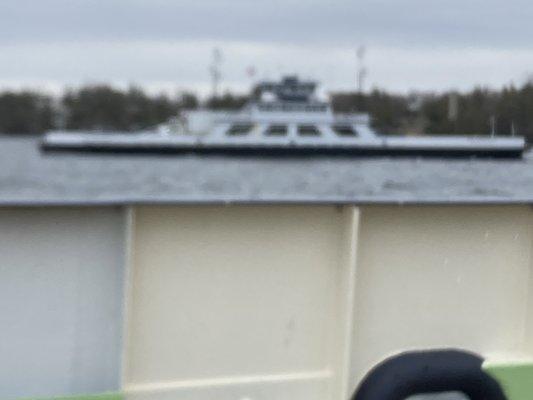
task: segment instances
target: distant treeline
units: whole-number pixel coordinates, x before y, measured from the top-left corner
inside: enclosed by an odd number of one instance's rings
[[[514,134],[523,135],[533,142],[533,82],[518,88],[511,86],[498,91],[479,88],[467,93],[432,93],[401,95],[392,94],[382,90],[374,90],[369,93],[333,93],[330,98],[336,112],[367,112],[371,115],[374,127],[382,133],[391,134],[489,134],[493,131],[498,134],[509,135]],[[133,131],[152,127],[164,122],[184,109],[196,108],[200,106],[215,109],[236,109],[241,107],[249,98],[229,93],[201,102],[194,93],[184,93],[174,96],[148,94],[138,87],[122,90],[107,86],[91,86],[68,90],[59,98],[42,93],[32,91],[0,93],[0,132],[12,134],[36,134],[52,129]]]
[[[346,112],[356,110],[367,112],[372,116],[374,127],[383,133],[396,134],[470,134],[487,135],[493,133],[501,135],[523,135],[533,142],[533,83],[528,83],[520,88],[510,86],[498,91],[479,88],[466,93],[449,92],[440,94],[428,93],[403,96],[391,94],[380,90],[375,90],[368,94],[344,93],[333,94],[332,99],[335,111]]]

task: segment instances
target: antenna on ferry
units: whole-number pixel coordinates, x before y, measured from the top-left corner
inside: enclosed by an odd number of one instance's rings
[[[252,65],[251,65],[246,68],[246,74],[248,78],[252,81],[255,79],[257,71],[256,67]]]
[[[364,82],[367,74],[367,70],[365,66],[364,61],[366,53],[366,47],[363,45],[358,47],[356,52],[357,62],[357,74],[356,78],[357,82],[357,89],[359,94],[362,94],[364,90]]]
[[[213,49],[211,65],[209,69],[212,81],[212,97],[214,98],[218,97],[219,87],[220,82],[221,78],[221,66],[223,59],[221,50],[216,47]]]

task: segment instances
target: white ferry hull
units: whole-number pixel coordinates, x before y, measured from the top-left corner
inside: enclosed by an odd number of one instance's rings
[[[399,155],[500,156],[515,157],[521,155],[525,148],[525,140],[520,137],[449,137],[396,137],[352,138],[325,143],[315,139],[293,141],[285,138],[267,140],[255,140],[251,138],[220,141],[194,136],[176,135],[162,135],[150,132],[98,134],[92,133],[53,132],[46,135],[41,146],[47,150],[54,150],[116,152],[157,152],[232,153],[278,154],[310,154],[379,155]]]

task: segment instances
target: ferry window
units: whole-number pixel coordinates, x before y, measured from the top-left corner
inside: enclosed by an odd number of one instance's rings
[[[287,134],[287,126],[285,125],[270,125],[266,131],[266,135],[269,136],[286,136]]]
[[[332,128],[337,135],[343,137],[352,137],[357,136],[357,132],[352,126],[348,125],[336,125],[332,126]]]
[[[227,131],[227,135],[232,136],[240,136],[247,135],[253,128],[253,124],[236,124],[232,126],[231,126],[229,130]]]
[[[312,125],[302,125],[298,126],[298,133],[300,136],[311,137],[319,136],[320,134],[319,130],[314,126]]]

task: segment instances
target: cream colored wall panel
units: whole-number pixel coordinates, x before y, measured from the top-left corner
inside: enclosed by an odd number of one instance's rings
[[[123,211],[118,208],[0,208],[0,398],[4,400],[35,397],[50,397],[119,390],[121,339],[122,335],[123,267]]]
[[[188,382],[195,382],[201,388],[217,386],[225,382],[236,390],[244,378],[252,386],[276,376],[270,386],[281,387],[291,381],[290,376],[307,376],[306,385],[322,387],[318,394],[331,389],[333,375],[339,361],[336,349],[343,319],[339,303],[345,299],[338,293],[345,273],[345,226],[347,213],[336,207],[141,207],[136,209],[129,321],[129,338],[126,353],[125,389],[137,393],[165,388],[185,396]],[[200,398],[210,398],[207,392],[198,391]]]
[[[532,236],[531,232],[532,212],[529,207],[376,207],[362,208],[358,248],[355,315],[352,356],[352,387],[374,365],[389,355],[408,349],[451,347],[467,349],[483,354],[525,352],[526,338],[533,333],[526,328],[531,312],[527,306],[531,288],[530,281]]]

